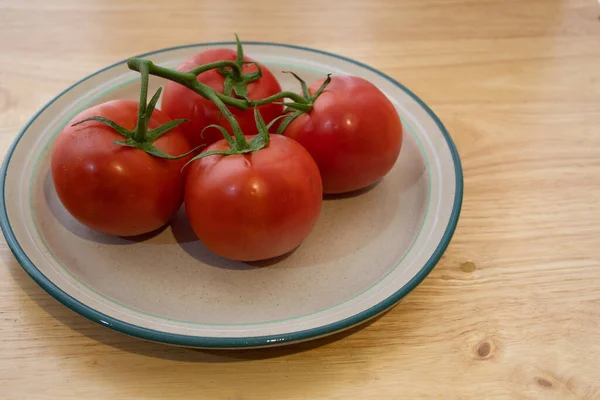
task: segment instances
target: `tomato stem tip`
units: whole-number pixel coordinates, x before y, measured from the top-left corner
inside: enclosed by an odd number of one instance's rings
[[[71,125],[74,126],[93,121],[102,123],[110,127],[125,138],[112,143],[122,146],[137,148],[153,156],[168,159],[179,159],[187,156],[197,150],[198,148],[193,149],[187,153],[176,156],[168,154],[154,146],[153,142],[176,127],[185,122],[190,122],[186,119],[179,119],[170,121],[153,129],[148,129],[151,118],[161,93],[161,87],[156,91],[149,102],[147,102],[147,95],[149,83],[149,64],[142,62],[138,64],[134,62],[133,65],[138,66],[141,77],[140,99],[139,100],[137,120],[135,128],[130,130],[104,117],[96,116],[85,119]]]

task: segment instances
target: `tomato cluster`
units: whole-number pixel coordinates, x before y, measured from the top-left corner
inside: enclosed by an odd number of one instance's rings
[[[282,92],[277,80],[268,68],[245,56],[240,42],[236,51],[225,49],[207,50],[189,57],[175,70],[158,66],[147,60],[131,59],[127,65],[142,74],[140,101],[116,100],[91,107],[73,118],[58,136],[51,157],[52,178],[62,204],[77,220],[91,228],[111,235],[130,236],[151,232],[167,224],[184,202],[191,227],[207,248],[224,257],[236,260],[251,261],[280,256],[299,246],[312,230],[319,216],[323,194],[336,194],[358,190],[374,184],[389,172],[399,155],[402,142],[402,126],[395,108],[383,93],[367,80],[354,76],[330,76],[309,86],[299,78],[302,93]],[[156,109],[161,89],[147,102],[148,75],[166,78],[161,110]]]

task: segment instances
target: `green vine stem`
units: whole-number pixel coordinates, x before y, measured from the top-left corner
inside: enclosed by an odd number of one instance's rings
[[[146,64],[150,75],[161,77],[180,84],[194,91],[205,98],[209,99],[209,93],[214,92],[221,102],[239,109],[245,110],[251,107],[246,99],[237,99],[217,92],[209,86],[202,83],[196,79],[197,75],[210,69],[206,68],[209,64],[198,67],[194,72],[181,72],[167,68],[155,65],[152,61],[138,58],[133,58],[128,60],[127,64],[129,68],[135,71],[141,72],[142,65]],[[222,61],[223,66],[228,66],[234,68],[235,62],[231,61]]]
[[[228,67],[232,69],[232,70],[235,75],[241,76],[242,74],[241,66],[235,61],[225,60],[221,61],[205,64],[195,68],[188,72],[196,76],[202,73],[214,69],[220,69]]]
[[[231,125],[236,138],[243,136],[238,133],[239,125],[226,106],[227,105],[243,110],[289,99],[292,102],[281,102],[288,109],[302,113],[306,113],[310,111],[315,100],[329,83],[331,79],[329,73],[323,84],[314,95],[310,95],[306,83],[294,73],[289,71],[284,71],[293,75],[301,83],[303,95],[289,91],[281,92],[266,98],[251,101],[246,98],[235,98],[225,94],[217,92],[209,86],[197,81],[197,75],[212,69],[231,68],[231,71],[238,71],[240,67],[235,61],[223,61],[207,64],[196,68],[188,72],[181,72],[156,65],[151,61],[138,58],[132,58],[126,63],[130,69],[141,72],[142,68],[147,69],[148,73],[180,84],[190,89],[209,100],[213,101]]]
[[[255,108],[272,103],[282,104],[286,107],[282,122],[276,133],[281,134],[293,120],[304,113],[310,112],[315,101],[331,81],[330,73],[319,89],[311,96],[306,82],[293,72],[283,71],[291,74],[301,83],[302,95],[289,91],[281,92],[263,99],[251,100],[247,98],[247,84],[258,79],[263,75],[258,63],[243,61],[243,47],[236,34],[237,53],[235,61],[220,61],[203,65],[186,72],[182,72],[156,65],[152,61],[136,58],[129,59],[127,63],[129,68],[144,74],[154,75],[180,84],[213,102],[229,123],[235,138],[237,151],[248,150],[252,147],[246,140],[237,121],[227,106],[245,110],[251,107]],[[225,78],[224,85],[224,93],[219,93],[209,86],[197,80],[197,76],[202,73],[216,68]],[[246,74],[241,73],[244,64],[253,64],[257,66],[258,71]],[[260,113],[254,115],[262,120]],[[284,103],[285,99],[292,100]],[[233,92],[237,97],[232,97]]]
[[[233,71],[239,68],[238,63],[231,61],[222,61],[203,65],[188,72],[182,72],[156,65],[151,61],[138,58],[133,58],[128,60],[127,64],[129,68],[135,71],[141,72],[142,67],[148,69],[149,74],[163,78],[180,84],[194,91],[198,94],[212,101],[213,94],[224,104],[243,110],[253,107],[257,107],[286,99],[293,100],[284,104],[285,106],[306,112],[310,111],[312,105],[311,98],[306,98],[299,94],[288,91],[278,93],[269,97],[257,100],[251,101],[246,98],[235,98],[225,94],[214,91],[211,87],[200,82],[196,79],[198,75],[212,69],[218,69],[229,67]]]
[[[227,107],[221,100],[216,91],[212,90],[208,94],[208,99],[212,101],[219,109],[222,114],[229,122],[235,137],[236,143],[239,149],[248,149],[249,146],[239,125],[239,124],[231,112]]]
[[[176,156],[171,155],[159,149],[153,145],[153,142],[182,123],[189,121],[185,119],[179,119],[170,121],[153,129],[148,130],[148,126],[152,115],[154,111],[162,89],[158,89],[149,102],[147,102],[147,96],[149,81],[149,71],[147,66],[142,65],[140,69],[141,77],[141,81],[140,98],[136,125],[134,129],[130,130],[114,122],[107,118],[99,116],[90,117],[72,124],[73,127],[89,121],[96,121],[104,124],[112,128],[124,138],[124,140],[116,140],[114,143],[121,146],[136,148],[156,157],[174,160],[185,157],[199,149],[195,148],[184,154]]]
[[[291,100],[295,103],[304,105],[308,106],[308,101],[302,96],[296,93],[288,91],[284,91],[263,99],[251,101],[249,106],[256,107],[264,105],[286,99],[286,98]],[[285,103],[286,107],[291,103]]]
[[[136,141],[140,142],[144,141],[146,134],[147,127],[146,120],[150,121],[149,118],[146,118],[147,108],[147,98],[148,84],[149,76],[147,68],[143,68],[140,72],[141,73],[142,81],[140,91],[140,98],[139,103],[137,123],[132,136]],[[154,110],[150,110],[151,113]]]
[[[158,66],[148,60],[134,58],[127,61],[129,68],[141,72],[147,70],[149,74],[165,78],[181,84],[194,91],[200,95],[212,101],[230,124],[236,140],[239,141],[239,145],[243,147],[247,146],[246,140],[236,119],[226,105],[227,104],[243,109],[249,108],[247,100],[241,99],[236,99],[217,92],[209,86],[198,81],[195,74],[191,72],[181,72]],[[207,70],[206,65],[196,69]]]

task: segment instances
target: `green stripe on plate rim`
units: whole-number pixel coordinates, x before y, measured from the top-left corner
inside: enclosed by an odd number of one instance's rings
[[[183,346],[207,348],[247,348],[286,344],[324,336],[352,327],[368,320],[384,312],[396,304],[413,289],[429,274],[441,257],[448,245],[456,228],[461,209],[463,193],[463,178],[461,162],[455,145],[450,135],[440,120],[424,102],[406,87],[382,72],[365,64],[337,54],[301,46],[278,43],[253,41],[244,43],[251,45],[260,45],[289,48],[321,54],[349,62],[379,75],[409,95],[427,112],[437,125],[444,136],[453,159],[456,181],[455,194],[451,216],[442,238],[431,256],[418,273],[401,288],[384,300],[368,309],[342,320],[319,327],[285,334],[238,338],[230,337],[216,338],[168,333],[142,327],[122,321],[99,312],[73,298],[59,288],[51,281],[31,262],[18,242],[10,224],[6,207],[5,190],[7,169],[15,149],[23,135],[40,114],[59,98],[81,83],[109,69],[122,64],[128,60],[120,61],[104,68],[76,82],[61,92],[37,112],[20,132],[9,149],[1,170],[0,225],[10,249],[25,271],[46,291],[60,302],[90,320],[129,335],[152,341]],[[135,57],[146,57],[167,51],[197,47],[227,45],[234,45],[234,42],[211,42],[177,46],[141,54]]]

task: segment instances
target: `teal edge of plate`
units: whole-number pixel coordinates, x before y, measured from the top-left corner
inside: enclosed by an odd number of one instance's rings
[[[404,91],[422,106],[435,122],[443,134],[452,155],[456,178],[456,188],[452,212],[443,236],[432,255],[422,268],[410,281],[389,297],[368,309],[348,318],[323,326],[286,334],[237,338],[228,337],[220,338],[185,335],[162,332],[142,327],[119,320],[99,312],[75,299],[63,291],[41,273],[27,256],[19,244],[10,225],[6,207],[5,188],[7,169],[15,148],[23,135],[36,118],[55,101],[74,87],[96,75],[127,61],[125,60],[112,64],[76,82],[57,95],[34,115],[17,136],[8,151],[2,166],[0,176],[1,195],[0,200],[0,225],[10,249],[23,268],[36,283],[52,296],[64,305],[92,321],[128,335],[156,342],[189,347],[231,349],[240,348],[263,347],[293,343],[326,336],[360,324],[386,311],[395,305],[421,282],[433,269],[446,249],[455,231],[461,210],[463,195],[463,173],[459,155],[451,136],[437,116],[423,101],[407,88],[389,76],[365,64],[337,54],[301,46],[270,42],[250,41],[243,44],[293,48],[322,54],[349,62],[376,73]],[[166,51],[195,47],[221,45],[234,45],[234,42],[208,42],[171,47],[142,54],[135,57],[145,57]]]

